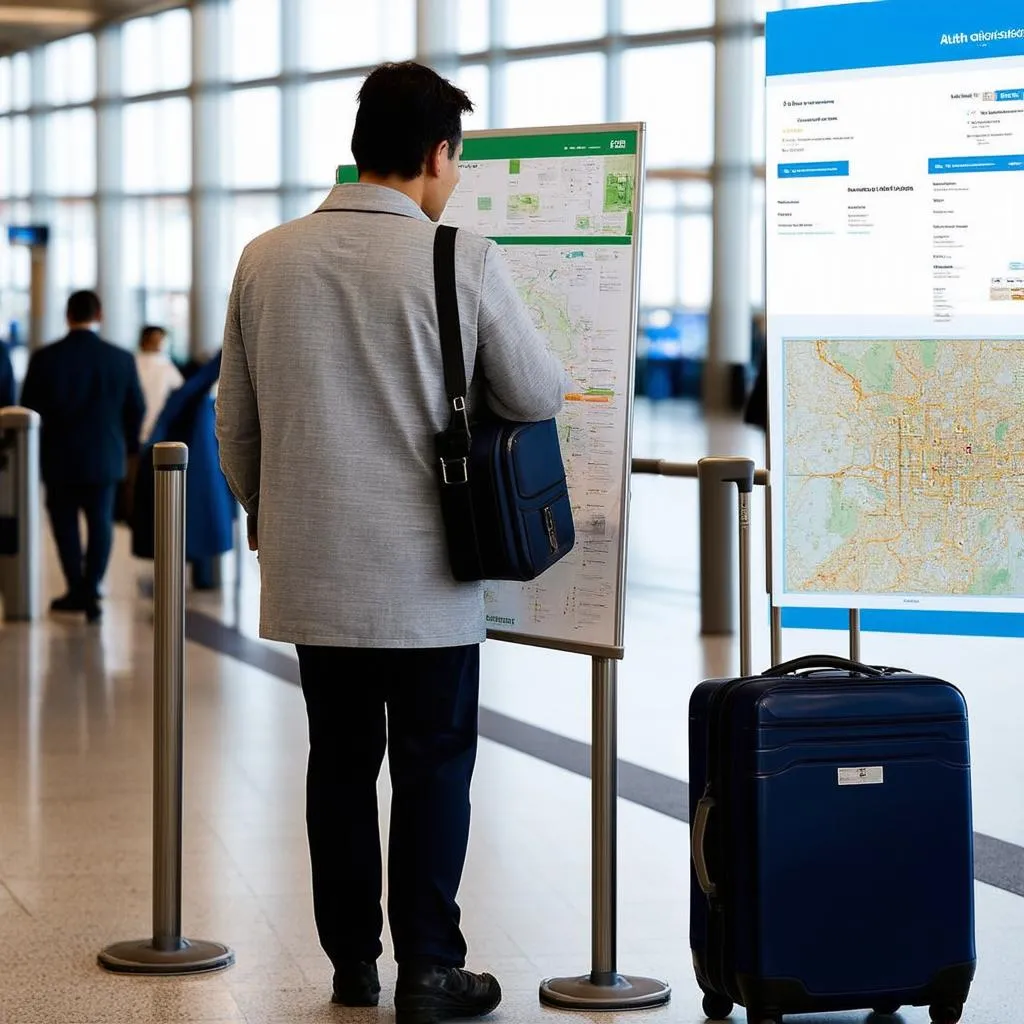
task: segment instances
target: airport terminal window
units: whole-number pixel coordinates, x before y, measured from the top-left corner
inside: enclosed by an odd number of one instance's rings
[[[753,102],[751,159],[755,165],[763,165],[765,160],[765,118],[764,114],[765,104],[765,40],[762,35],[753,41]]]
[[[750,293],[751,303],[755,309],[765,309],[765,185],[763,181],[753,181],[753,196],[751,206],[750,234],[751,258],[751,289]]]
[[[605,121],[605,57],[599,53],[586,53],[577,55],[509,62],[506,73],[506,107],[504,121],[506,125],[519,127],[581,123],[599,123]]]
[[[640,303],[643,307],[673,306],[678,303],[676,260],[676,238],[678,218],[670,212],[658,212],[648,209],[645,213],[642,238],[642,266]]]
[[[32,185],[32,172],[31,135],[30,121],[27,116],[22,115],[11,118],[11,128],[12,144],[10,155],[11,195],[24,198],[30,194]]]
[[[125,105],[123,119],[123,183],[127,193],[153,193],[187,191],[191,183],[191,103],[181,96],[164,100],[132,103]]]
[[[47,101],[55,106],[89,102],[96,96],[96,50],[95,37],[90,34],[81,34],[51,44],[45,48],[45,69]]]
[[[490,127],[489,109],[490,93],[490,74],[486,64],[462,65],[453,77],[456,84],[467,92],[475,108],[473,113],[463,118],[464,131],[482,130]]]
[[[679,296],[682,306],[688,309],[706,309],[710,306],[712,287],[712,219],[710,214],[685,215],[680,218],[678,240],[678,264]]]
[[[12,144],[13,130],[11,118],[7,117],[0,117],[0,198],[13,195],[12,166]],[[0,244],[0,250],[7,248]]]
[[[28,53],[18,53],[11,58],[11,110],[25,110],[31,105],[31,62]]]
[[[637,34],[710,27],[714,20],[714,0],[686,0],[682,2],[666,2],[662,0],[628,0],[623,4],[622,17],[622,27],[625,33]]]
[[[225,167],[228,188],[277,188],[281,182],[281,93],[276,86],[234,91],[228,95],[229,110],[226,125]],[[331,130],[326,124],[323,130]]]
[[[158,290],[188,288],[191,282],[191,224],[187,201],[183,199],[126,201],[124,219],[125,247],[124,258],[129,284],[139,288]]]
[[[133,328],[138,328],[145,322],[156,322],[167,326],[170,332],[173,355],[187,359],[189,330],[189,291],[192,279],[191,242],[191,222],[188,200],[183,198],[127,200],[124,204],[123,247],[124,286],[129,293]]]
[[[302,87],[300,103],[301,174],[303,183],[309,185],[322,185],[326,190],[334,181],[336,166],[353,161],[350,145],[356,110],[356,95],[363,79],[356,77],[314,82]]]
[[[549,0],[515,0],[504,5],[506,19],[505,30],[505,42],[510,47],[520,47],[583,39],[599,38],[604,36],[606,31],[606,0],[576,0],[572,3],[553,3]]]
[[[0,244],[0,337],[8,338],[11,322],[25,323],[29,308],[30,255],[26,247],[13,247]],[[0,198],[0,224],[24,222],[30,219],[30,210],[27,203],[17,202],[6,202]]]
[[[77,289],[95,287],[97,270],[96,259],[96,230],[94,205],[90,202],[78,201],[55,203],[51,224],[50,258],[54,282],[59,293],[64,296]]]
[[[49,194],[65,196],[82,196],[94,194],[96,187],[96,116],[92,108],[75,108],[67,110],[56,111],[46,116],[47,175],[46,190]]]
[[[156,16],[134,19],[125,23],[122,30],[122,79],[123,91],[126,97],[186,88],[191,83],[191,15],[186,8],[171,10]]]
[[[458,18],[458,50],[463,53],[473,53],[485,51],[490,44],[490,0],[458,0],[457,12]]]
[[[301,3],[302,57],[304,66],[310,70],[326,70],[370,66],[384,60],[401,60],[413,58],[416,46],[416,0],[377,0],[371,5],[362,5],[358,17],[353,17],[347,7],[336,0],[295,0]]]
[[[236,81],[241,81],[273,77],[279,74],[281,69],[281,5],[279,0],[231,0],[231,14],[232,78]]]
[[[465,129],[606,121],[609,102],[623,120],[645,120],[648,125],[648,167],[709,179],[648,181],[642,302],[704,310],[710,300],[711,172],[714,156],[714,0],[614,0],[621,12],[620,95],[609,97],[607,19],[612,0],[446,0],[445,9],[454,12],[451,45],[463,56],[450,59],[444,71],[468,91],[477,108]],[[222,161],[212,187],[225,190],[214,208],[219,235],[211,274],[224,278],[245,241],[278,221],[283,211],[282,172],[293,170],[281,152],[282,87],[298,89],[297,181],[289,180],[314,210],[332,185],[336,164],[351,162],[350,139],[363,70],[381,61],[415,56],[418,14],[431,15],[436,0],[380,0],[364,6],[370,15],[354,20],[338,0],[220,0],[227,12],[222,63],[205,93],[218,104],[224,132],[213,144]],[[191,13],[185,7],[126,21],[120,31],[121,142],[119,155],[126,242],[125,271],[133,310],[176,319],[175,347],[187,344],[189,293],[192,284],[190,198],[192,179]],[[59,212],[64,277],[73,278],[84,265],[83,250],[97,226],[76,211],[95,194],[97,64],[106,53],[89,33],[47,45],[37,95],[31,55],[0,57],[0,211],[5,216],[33,192]],[[756,309],[763,303],[763,185],[755,181],[750,224],[753,253],[749,296]],[[756,37],[753,54],[752,177],[763,162],[763,38]],[[282,79],[281,35],[284,16],[297,34],[300,70]],[[693,31],[692,42],[645,39],[658,45],[631,46],[630,36]],[[13,256],[5,253],[0,275],[0,296],[22,294],[10,281]],[[806,5],[807,0],[756,0],[756,18],[774,9]],[[33,129],[42,131],[41,166],[33,168]],[[516,54],[517,47],[551,47],[543,56]]]
[[[709,41],[677,45],[627,50],[623,57],[624,92],[622,113],[625,120],[645,120],[647,124],[647,164],[649,168],[673,166],[706,167],[713,162],[714,44]]]
[[[12,80],[11,62],[10,58],[4,57],[0,57],[0,114],[5,114],[9,112],[11,108],[12,96]]]
[[[230,227],[224,254],[224,262],[219,276],[221,289],[225,302],[241,252],[251,240],[281,223],[281,205],[277,195],[237,195],[230,200],[228,212]]]

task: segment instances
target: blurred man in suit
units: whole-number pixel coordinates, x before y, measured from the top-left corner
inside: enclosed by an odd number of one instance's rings
[[[37,411],[42,419],[41,452],[47,507],[67,586],[67,594],[51,603],[52,611],[84,612],[89,623],[100,619],[99,589],[108,564],[113,538],[114,510],[117,485],[125,476],[127,455],[137,453],[145,405],[133,355],[102,340],[97,333],[102,314],[100,300],[94,292],[84,291],[71,295],[67,307],[68,335],[63,339],[36,352],[31,358],[22,393],[22,405]],[[79,529],[79,513],[85,514],[89,540],[84,557]]]

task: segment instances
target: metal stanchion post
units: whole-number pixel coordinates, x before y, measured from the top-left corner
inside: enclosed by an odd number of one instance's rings
[[[234,952],[220,943],[184,939],[181,934],[181,878],[184,688],[185,544],[185,483],[189,449],[182,443],[164,443],[154,446],[153,457],[155,484],[155,535],[154,748],[153,925],[152,938],[118,943],[103,950],[98,957],[99,964],[111,972],[156,975],[182,975],[220,970],[234,964]]]
[[[770,655],[772,665],[780,664],[782,660],[782,609],[772,604],[770,613],[771,617],[771,642]]]
[[[0,410],[0,594],[2,598],[4,618],[9,621],[35,621],[40,616],[41,596],[40,485],[39,466],[40,416],[35,412],[21,407],[9,407]]]
[[[861,630],[860,611],[852,608],[849,612],[849,656],[851,660],[859,662],[861,658]]]
[[[699,501],[699,570],[700,592],[700,630],[702,635],[733,635],[736,631],[735,611],[736,543],[735,530],[730,510],[731,497],[721,485],[722,477],[715,471],[718,467],[714,459],[703,459],[698,462]]]
[[[747,676],[751,673],[752,659],[751,611],[750,522],[750,499],[753,486],[753,463],[751,463],[749,487],[745,486],[746,481],[738,480],[739,559],[740,639],[740,675]]]
[[[755,463],[748,458],[714,456],[701,459],[698,464],[699,498],[701,629],[702,635],[730,635],[736,632],[735,621],[734,581],[737,577],[736,532],[730,512],[731,497],[722,483],[735,483],[748,502],[754,485]],[[744,561],[739,567],[743,574],[749,603],[749,546]],[[749,524],[749,504],[747,504],[747,520]]]
[[[608,658],[594,657],[592,666],[592,970],[586,976],[548,979],[540,986],[540,1001],[547,1005],[564,1009],[591,1010],[622,1010],[654,1007],[670,1001],[671,988],[660,980],[618,974],[616,965],[617,893],[617,664]]]

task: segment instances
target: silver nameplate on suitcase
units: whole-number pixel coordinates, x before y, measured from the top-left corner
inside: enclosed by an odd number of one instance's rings
[[[838,769],[838,786],[873,785],[879,785],[884,783],[884,769],[881,765],[871,767],[851,767]]]

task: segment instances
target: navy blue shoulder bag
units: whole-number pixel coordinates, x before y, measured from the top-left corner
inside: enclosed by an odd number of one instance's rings
[[[446,391],[450,409],[449,427],[435,436],[435,449],[449,559],[454,578],[459,581],[500,580],[531,581],[571,551],[575,542],[573,517],[555,421],[517,423],[490,416],[470,425],[467,408],[467,388],[455,278],[455,227],[438,226],[434,243],[435,291]]]

